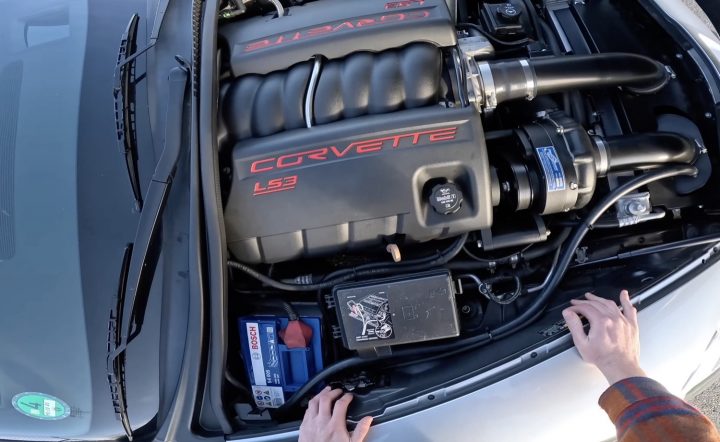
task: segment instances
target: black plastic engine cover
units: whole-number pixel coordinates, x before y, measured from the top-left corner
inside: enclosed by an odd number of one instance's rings
[[[365,116],[307,129],[294,130],[263,138],[238,142],[233,151],[234,177],[225,213],[228,246],[237,259],[248,263],[276,262],[372,246],[382,247],[384,238],[401,233],[407,242],[421,242],[490,227],[492,223],[492,200],[490,171],[480,118],[473,108],[446,109],[439,106],[397,112],[390,115]],[[460,210],[443,215],[431,207],[430,194],[434,186],[446,182],[452,182],[463,194]]]
[[[342,119],[359,117],[370,114],[382,114],[437,104],[441,95],[442,59],[440,49],[427,43],[413,43],[401,48],[379,52],[355,52],[342,59],[331,60],[324,63],[316,85],[311,118],[315,125],[328,124]],[[222,103],[223,117],[230,136],[236,141],[254,137],[261,137],[306,126],[304,103],[306,92],[310,78],[312,61],[298,64],[284,71],[277,71],[267,75],[247,75],[231,80],[222,93]]]
[[[450,13],[444,0],[352,0],[334,1],[320,0],[300,6],[291,7],[287,16],[276,18],[260,16],[227,24],[221,27],[220,32],[230,47],[231,69],[235,76],[250,74],[266,74],[307,60],[316,55],[321,55],[329,59],[340,58],[357,51],[381,51],[402,46],[410,42],[427,42],[439,47],[447,47],[456,45],[456,37]]]

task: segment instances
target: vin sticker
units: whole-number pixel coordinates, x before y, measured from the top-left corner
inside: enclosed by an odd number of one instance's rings
[[[541,163],[544,173],[548,193],[549,192],[566,190],[566,183],[564,171],[556,150],[553,146],[536,148],[537,155]]]

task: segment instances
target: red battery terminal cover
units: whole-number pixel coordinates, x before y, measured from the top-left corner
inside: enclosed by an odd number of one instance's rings
[[[309,346],[313,335],[312,328],[300,320],[299,319],[289,320],[287,327],[278,331],[278,334],[288,348],[305,348]]]

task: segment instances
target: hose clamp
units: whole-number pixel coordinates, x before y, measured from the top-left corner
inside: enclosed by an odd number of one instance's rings
[[[537,95],[537,80],[535,75],[534,70],[529,64],[528,60],[522,59],[518,61],[522,68],[526,81],[526,99],[529,101],[533,100]]]
[[[600,160],[596,167],[597,168],[596,172],[598,176],[605,176],[609,168],[609,158],[606,145],[602,137],[596,136],[592,138],[596,146],[599,153]]]
[[[491,68],[488,62],[481,62],[476,64],[480,78],[482,93],[482,104],[485,112],[491,112],[496,108],[498,104],[495,85]]]

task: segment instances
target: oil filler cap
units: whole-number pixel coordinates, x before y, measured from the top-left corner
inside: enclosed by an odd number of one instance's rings
[[[438,184],[432,188],[430,199],[430,204],[436,212],[442,215],[449,215],[455,213],[460,209],[463,198],[462,193],[456,185],[452,183],[447,183],[443,184]]]

